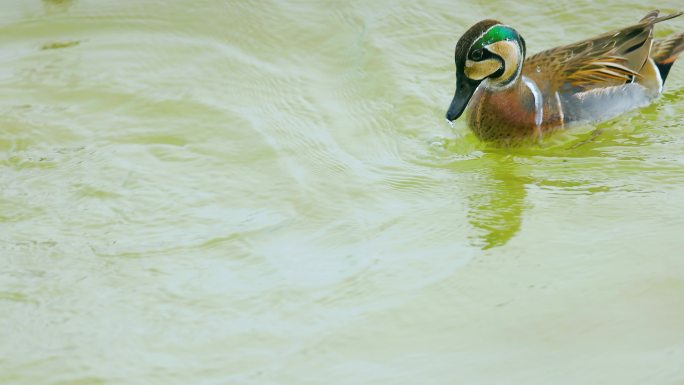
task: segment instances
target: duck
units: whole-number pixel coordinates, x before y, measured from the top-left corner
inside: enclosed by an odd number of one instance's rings
[[[662,39],[653,39],[654,24],[683,15],[679,12],[661,16],[658,9],[650,12],[636,24],[575,43],[546,50],[527,57],[525,40],[515,29],[496,20],[488,19],[475,24],[460,37],[455,48],[456,84],[454,96],[445,116],[450,123],[459,118],[467,108],[467,125],[480,141],[507,145],[540,140],[575,123],[593,123],[611,119],[629,110],[646,106],[662,93],[664,83],[674,62],[684,50],[684,32],[672,34]]]

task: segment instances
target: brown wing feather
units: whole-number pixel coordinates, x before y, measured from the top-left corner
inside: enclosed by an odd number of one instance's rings
[[[525,62],[523,72],[526,76],[537,77],[536,73],[546,72],[545,79],[553,81],[555,88],[571,87],[579,91],[620,85],[630,81],[639,76],[639,72],[648,58],[651,48],[653,24],[681,15],[680,13],[658,17],[658,11],[653,11],[648,14],[637,24],[618,30],[606,33],[593,38],[575,44],[564,46],[541,52],[528,58]]]
[[[655,61],[656,63],[663,64],[668,64],[674,62],[681,53],[684,52],[684,32],[671,35],[664,39],[654,40],[651,56]]]

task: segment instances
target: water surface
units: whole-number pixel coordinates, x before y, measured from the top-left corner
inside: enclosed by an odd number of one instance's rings
[[[535,147],[501,150],[480,144],[459,120],[453,129],[442,118],[453,93],[453,46],[462,32],[481,18],[497,18],[518,29],[532,52],[585,38],[638,20],[655,6],[671,11],[683,7],[677,0],[651,5],[629,0],[602,5],[587,1],[551,5],[541,2],[367,1],[208,1],[3,0],[0,22],[0,352],[0,383],[5,384],[576,384],[684,384],[684,65],[674,65],[662,98],[650,106],[594,127],[580,127]],[[657,36],[684,30],[684,17],[658,25]]]

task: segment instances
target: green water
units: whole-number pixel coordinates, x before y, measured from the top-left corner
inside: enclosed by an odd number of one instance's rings
[[[593,3],[410,1],[189,1],[1,0],[0,30],[0,384],[246,384],[565,384],[684,385],[684,64],[674,65],[663,96],[655,104],[595,127],[582,127],[529,149],[495,149],[480,144],[459,120],[453,129],[443,119],[454,89],[453,48],[459,35],[478,20],[494,16],[521,31],[531,52],[584,38],[636,21],[654,7],[672,11],[682,7],[682,1]],[[658,25],[657,36],[684,30],[684,17]]]

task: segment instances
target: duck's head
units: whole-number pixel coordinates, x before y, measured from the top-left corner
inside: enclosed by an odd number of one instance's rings
[[[447,120],[452,121],[460,117],[476,89],[481,84],[486,87],[496,89],[505,89],[513,84],[520,74],[525,55],[525,43],[521,36],[513,29],[495,20],[484,20],[471,27],[459,40],[455,49],[456,81],[456,92],[446,115]]]

